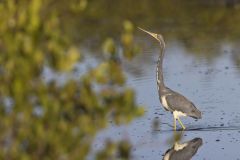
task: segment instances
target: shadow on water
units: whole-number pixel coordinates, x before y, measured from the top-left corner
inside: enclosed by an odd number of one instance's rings
[[[232,131],[240,131],[240,126],[208,126],[206,127],[191,127],[187,128],[184,130],[185,132],[192,131],[225,131],[223,130]],[[170,130],[154,130],[153,132],[157,133],[158,132],[171,132],[175,131],[172,129],[168,129]],[[182,131],[182,129],[177,129],[177,131]],[[174,127],[170,125],[170,124],[166,124],[169,125],[170,127]]]
[[[194,156],[195,156],[198,151],[199,148],[204,144],[203,142],[203,138],[197,137],[195,137],[189,138],[185,140],[186,136],[186,132],[184,131],[172,131],[166,134],[161,134],[160,139],[158,139],[159,131],[157,134],[156,132],[152,133],[153,137],[149,137],[147,138],[143,136],[141,141],[138,142],[135,146],[135,148],[141,149],[146,151],[150,148],[152,148],[152,153],[154,153],[154,150],[161,154],[163,160],[189,160]],[[169,146],[165,148],[161,143],[160,140],[163,140],[163,144],[167,145]],[[154,141],[150,143],[147,141],[150,139],[154,139]],[[163,136],[166,135],[168,136]]]
[[[200,138],[195,138],[191,140],[183,143],[175,142],[173,146],[165,152],[163,159],[164,160],[187,160],[192,158],[197,152],[200,146],[202,146],[203,142],[204,141]]]

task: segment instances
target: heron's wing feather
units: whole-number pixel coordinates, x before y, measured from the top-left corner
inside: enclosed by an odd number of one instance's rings
[[[191,112],[191,111],[196,109],[196,108],[192,102],[187,99],[187,98],[176,92],[172,92],[172,93],[166,96],[166,98],[169,108],[174,111],[177,110],[175,111],[180,111],[187,114]]]

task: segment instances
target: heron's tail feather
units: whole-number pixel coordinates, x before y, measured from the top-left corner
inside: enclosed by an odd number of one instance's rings
[[[199,111],[193,103],[192,105],[192,109],[190,114],[188,115],[191,117],[195,119],[201,119],[202,118],[202,114],[200,110]]]

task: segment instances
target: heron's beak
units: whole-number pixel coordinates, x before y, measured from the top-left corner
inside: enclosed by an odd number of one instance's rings
[[[156,33],[153,33],[145,30],[139,27],[138,28],[144,32],[148,33],[150,35],[156,39],[158,40],[157,35]]]

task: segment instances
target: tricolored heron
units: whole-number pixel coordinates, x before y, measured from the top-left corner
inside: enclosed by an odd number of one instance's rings
[[[172,148],[168,149],[164,155],[163,160],[190,160],[195,155],[199,148],[202,144],[203,143],[201,138],[195,138],[187,142],[181,144],[177,142],[174,144]]]
[[[181,121],[180,118],[181,117],[189,116],[196,119],[200,119],[201,117],[201,112],[196,108],[194,104],[185,97],[182,95],[176,92],[165,86],[163,78],[163,72],[162,67],[163,59],[165,51],[165,43],[162,35],[160,34],[153,33],[145,30],[141,28],[139,28],[139,29],[155,38],[158,41],[160,45],[160,54],[158,58],[156,72],[157,85],[159,96],[160,101],[165,110],[172,112],[174,119],[174,130],[176,130],[176,121],[177,119],[184,131],[186,128]]]

